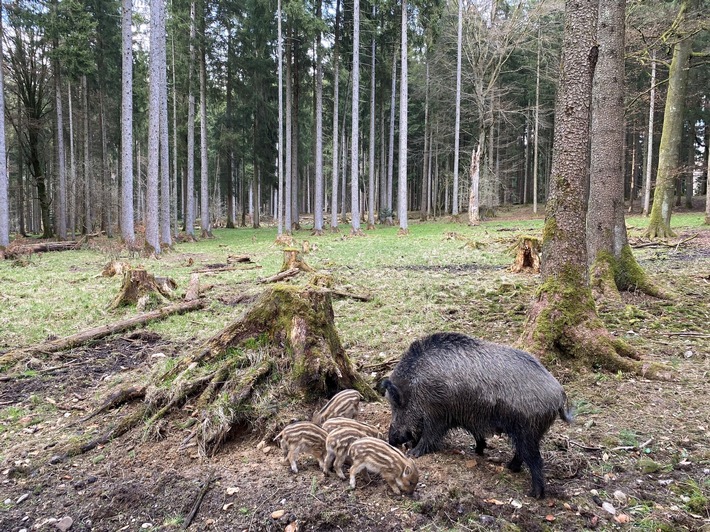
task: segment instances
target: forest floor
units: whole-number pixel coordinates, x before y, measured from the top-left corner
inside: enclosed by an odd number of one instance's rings
[[[575,424],[555,423],[545,438],[543,450],[548,497],[538,501],[527,496],[531,481],[526,467],[517,475],[504,468],[512,453],[505,437],[491,437],[485,457],[475,455],[473,437],[464,433],[450,433],[445,450],[416,459],[421,479],[412,497],[394,495],[379,477],[363,475],[354,491],[334,475],[324,476],[313,459],[301,459],[298,474],[291,473],[278,448],[261,433],[242,429],[212,458],[200,459],[195,446],[177,450],[188,431],[175,415],[159,441],[145,440],[139,428],[90,452],[55,463],[51,458],[72,440],[98,433],[137,405],[128,405],[80,423],[117,386],[141,381],[162,358],[177,357],[241,314],[251,300],[240,295],[257,289],[256,279],[278,272],[282,251],[273,244],[275,229],[216,231],[216,240],[180,245],[159,260],[142,260],[150,270],[175,276],[183,289],[192,267],[223,261],[226,253],[249,253],[262,269],[210,274],[209,308],[69,351],[23,362],[21,376],[0,381],[0,530],[136,531],[181,529],[202,491],[204,496],[189,530],[358,531],[438,530],[710,530],[710,228],[701,225],[700,214],[674,215],[678,236],[668,244],[641,246],[634,251],[643,268],[675,294],[673,300],[660,300],[637,293],[624,293],[622,304],[605,306],[600,312],[609,330],[638,348],[647,360],[671,367],[672,379],[658,380],[594,371],[574,375],[560,365],[549,368],[563,384],[576,410]],[[396,237],[396,228],[380,228],[361,238],[330,234],[319,240],[304,229],[294,236],[312,243],[306,260],[317,269],[328,269],[344,287],[376,296],[371,302],[335,300],[336,325],[349,355],[369,378],[380,379],[386,372],[372,371],[378,363],[396,358],[416,338],[438,330],[459,331],[506,344],[516,343],[540,276],[510,274],[508,249],[517,235],[539,233],[542,224],[515,209],[475,228],[449,222],[411,222],[409,238]],[[105,310],[121,280],[100,278],[101,265],[117,253],[110,246],[36,256],[26,264],[0,263],[0,352],[121,318]],[[362,404],[360,418],[387,430],[390,407],[381,402]],[[643,218],[629,219],[631,241],[640,243]],[[303,406],[302,419],[313,409]]]

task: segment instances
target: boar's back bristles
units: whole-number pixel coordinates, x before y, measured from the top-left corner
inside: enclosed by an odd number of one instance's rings
[[[325,447],[325,441],[327,437],[327,432],[317,425],[311,422],[305,421],[293,423],[285,427],[273,440],[280,440],[280,446],[294,473],[298,472],[296,462],[300,453],[303,452],[313,456],[318,462],[321,469],[323,469],[326,454]]]
[[[362,395],[357,390],[351,389],[346,389],[333,396],[323,408],[313,414],[312,422],[320,425],[328,419],[334,417],[342,417],[353,418],[357,417],[359,405]]]
[[[349,427],[362,432],[364,436],[370,436],[382,439],[384,436],[383,432],[378,428],[363,422],[344,417],[334,417],[323,422],[322,427],[325,431],[329,433],[335,429],[343,427]]]
[[[366,437],[354,441],[350,446],[349,455],[353,462],[350,471],[350,486],[354,489],[356,485],[356,476],[360,471],[364,470],[381,475],[393,491],[398,495],[403,491],[408,494],[414,493],[419,477],[418,470],[413,460],[407,457],[400,451],[382,440],[371,437]]]

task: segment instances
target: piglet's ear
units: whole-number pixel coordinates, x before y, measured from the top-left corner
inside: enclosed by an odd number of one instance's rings
[[[388,400],[392,404],[398,407],[402,407],[402,398],[401,393],[394,383],[388,379],[383,380],[383,386],[385,390],[385,396]]]
[[[410,476],[412,472],[412,468],[409,466],[405,466],[404,472],[403,474],[406,478],[406,476]]]

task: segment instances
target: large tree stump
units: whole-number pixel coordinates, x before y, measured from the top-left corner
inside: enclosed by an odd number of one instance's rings
[[[156,297],[160,304],[165,304],[170,298],[174,289],[178,286],[172,278],[158,277],[148,273],[145,269],[137,268],[135,269],[130,269],[124,273],[123,283],[120,291],[110,306],[111,310],[126,305],[138,305],[139,301],[152,297]]]
[[[541,243],[538,238],[529,236],[521,236],[518,241],[511,249],[515,254],[515,259],[510,271],[514,273],[519,273],[523,272],[536,274],[540,273],[541,261]]]
[[[190,411],[198,421],[191,437],[197,437],[198,448],[203,455],[214,454],[230,433],[246,427],[268,430],[295,416],[306,418],[311,415],[316,400],[328,397],[345,388],[355,388],[368,400],[378,400],[378,395],[357,372],[344,350],[335,327],[330,292],[313,287],[299,288],[277,283],[264,292],[242,316],[194,350],[176,361],[167,361],[164,368],[155,372],[146,392],[145,418],[135,418],[135,425],[146,421],[149,431],[158,432],[166,415],[187,403],[187,407],[178,409],[182,413]],[[305,409],[301,406],[304,401],[308,405]]]

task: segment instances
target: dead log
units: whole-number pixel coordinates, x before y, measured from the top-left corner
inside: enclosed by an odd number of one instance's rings
[[[301,271],[297,268],[292,268],[287,270],[266,278],[259,279],[257,283],[263,284],[277,282],[285,280],[296,276]]]
[[[510,270],[514,273],[540,273],[541,255],[541,243],[538,238],[530,236],[521,236],[515,245],[511,247],[511,251],[515,253],[515,258]]]
[[[247,255],[228,255],[227,260],[228,263],[253,263],[252,259]]]
[[[111,324],[96,327],[62,338],[37,345],[10,351],[0,356],[0,366],[10,365],[25,357],[59,352],[92,342],[110,335],[144,325],[152,321],[163,319],[173,314],[178,314],[204,308],[206,304],[205,300],[199,299],[191,301],[182,302],[171,305]]]
[[[354,299],[358,301],[368,302],[372,300],[371,296],[363,294],[357,294],[341,290],[335,289],[331,289],[327,290],[334,296],[337,297]]]
[[[177,287],[177,283],[173,279],[165,277],[156,277],[145,270],[141,268],[129,269],[124,273],[123,282],[121,289],[109,308],[115,309],[121,306],[138,304],[141,298],[145,298],[156,297],[161,304],[165,304],[171,297],[173,290]]]
[[[43,252],[64,251],[77,249],[82,243],[78,241],[55,241],[51,242],[41,242],[30,244],[19,244],[9,246],[5,251],[5,258],[15,258],[21,255],[25,255],[34,253]]]

